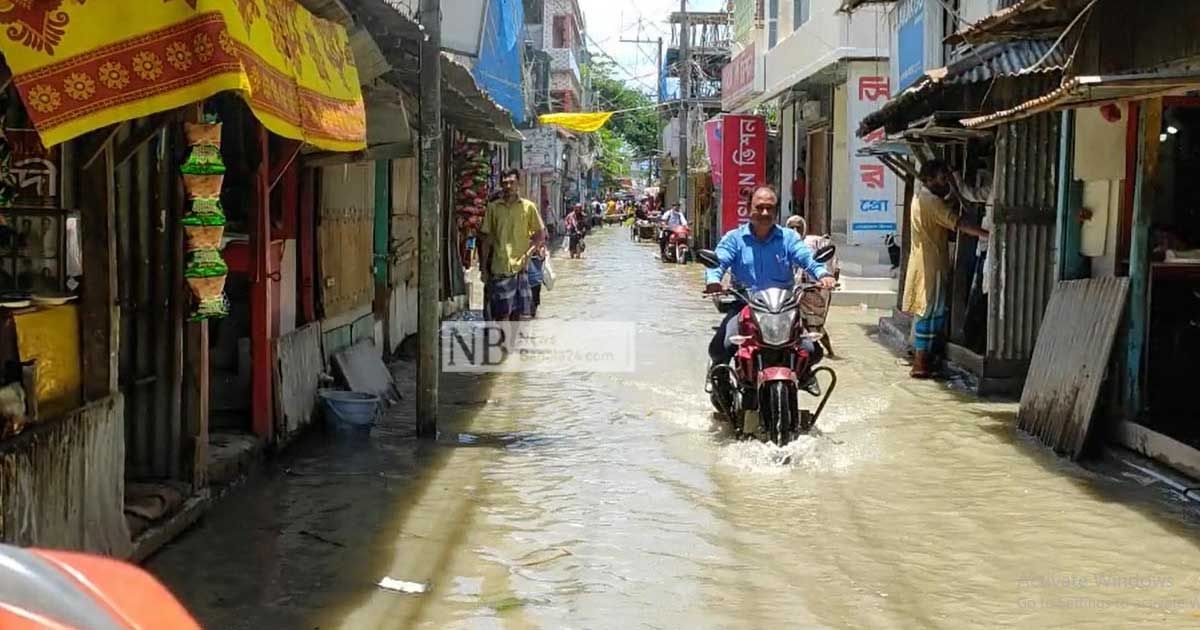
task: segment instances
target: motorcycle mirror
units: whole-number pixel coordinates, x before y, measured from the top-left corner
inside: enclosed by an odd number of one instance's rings
[[[820,248],[814,253],[814,260],[820,263],[826,263],[833,259],[836,252],[836,247],[831,244]]]
[[[706,249],[699,249],[694,252],[696,258],[701,264],[710,269],[719,267],[719,261],[714,251]]]

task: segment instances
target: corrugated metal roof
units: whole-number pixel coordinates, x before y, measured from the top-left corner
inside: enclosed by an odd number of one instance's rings
[[[1200,70],[1180,70],[1121,75],[1072,77],[1063,81],[1061,86],[1045,94],[1022,103],[1014,107],[985,115],[961,120],[963,127],[982,129],[1034,115],[1041,112],[1132,100],[1185,93],[1200,88]]]
[[[1052,40],[1028,40],[1011,42],[969,53],[964,59],[948,67],[946,78],[942,81],[952,84],[965,84],[982,82],[997,77],[1023,76],[1027,74],[1056,72],[1064,70],[1069,61],[1069,54],[1064,46],[1055,46]]]
[[[1090,6],[1091,0],[1019,0],[1009,6],[1001,9],[961,31],[946,38],[946,42],[952,44],[966,42],[977,43],[1000,39],[1018,39],[1044,36],[1045,31],[1064,26],[1073,19],[1086,4]]]
[[[844,12],[851,13],[864,5],[873,4],[878,4],[893,3],[898,0],[843,0],[840,10]]]
[[[985,82],[996,78],[1017,77],[1038,74],[1043,75],[1062,72],[1069,61],[1069,55],[1062,46],[1055,47],[1053,40],[1028,40],[989,45],[972,51],[961,59],[945,67],[929,71],[915,84],[891,100],[878,111],[866,117],[857,132],[863,137],[878,128],[896,122],[903,117],[906,109],[919,102],[927,102],[936,90],[942,89],[946,85],[966,85]]]
[[[385,80],[418,96],[421,89],[416,56],[424,31],[412,13],[417,3],[413,0],[344,0],[358,13],[360,22],[375,41],[392,67]],[[519,140],[523,137],[515,128],[510,114],[479,86],[468,68],[448,54],[442,52],[443,106],[446,121],[473,137],[483,140],[502,141]]]

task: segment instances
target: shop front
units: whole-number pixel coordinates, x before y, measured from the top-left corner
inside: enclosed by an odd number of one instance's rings
[[[140,557],[166,521],[203,505],[208,478],[210,361],[228,324],[237,319],[238,275],[244,276],[252,420],[246,425],[270,439],[272,341],[278,322],[272,230],[285,221],[271,194],[301,142],[338,152],[363,147],[365,122],[346,31],[286,2],[278,13],[263,13],[259,3],[172,3],[132,6],[92,3],[28,9],[28,28],[57,23],[53,37],[0,38],[0,51],[12,73],[0,170],[5,199],[0,210],[0,282],[4,283],[1,399],[4,435],[0,437],[0,540]],[[310,39],[292,39],[292,29]]]

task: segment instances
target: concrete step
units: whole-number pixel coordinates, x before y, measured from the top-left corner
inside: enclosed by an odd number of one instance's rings
[[[864,306],[874,309],[890,309],[896,306],[897,298],[895,291],[870,291],[842,290],[834,292],[831,303],[834,306]]]
[[[844,260],[839,258],[840,269],[843,275],[849,275],[863,277],[889,277],[895,273],[889,264],[871,263],[866,263]]]
[[[843,274],[840,278],[841,289],[848,291],[865,291],[886,292],[895,293],[898,288],[898,280],[894,278],[884,277],[860,277],[850,276]]]

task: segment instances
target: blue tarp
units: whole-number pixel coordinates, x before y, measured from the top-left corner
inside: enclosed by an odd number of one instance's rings
[[[524,35],[524,10],[522,0],[490,0],[486,15],[479,55],[472,72],[479,86],[495,101],[510,113],[514,122],[519,125],[525,121],[525,107],[521,64]]]

